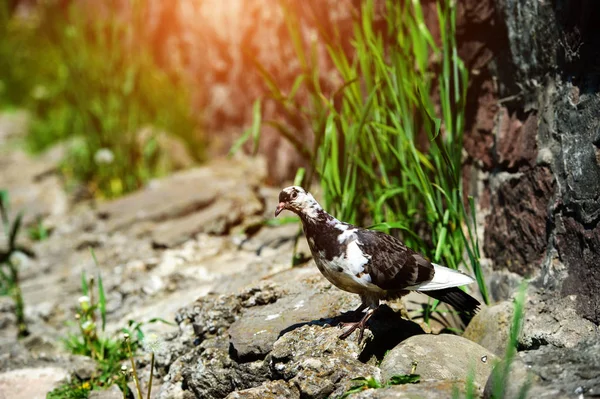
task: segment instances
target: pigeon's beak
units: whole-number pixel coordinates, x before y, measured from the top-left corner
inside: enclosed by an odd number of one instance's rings
[[[275,217],[276,217],[285,209],[285,205],[287,205],[283,202],[280,202],[277,207],[275,211]]]

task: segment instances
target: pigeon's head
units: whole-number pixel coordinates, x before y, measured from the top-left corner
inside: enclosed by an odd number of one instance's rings
[[[276,218],[284,209],[289,210],[297,214],[305,213],[310,214],[315,210],[320,209],[319,205],[312,195],[299,186],[291,186],[282,190],[279,195],[279,203],[276,209],[275,214]]]

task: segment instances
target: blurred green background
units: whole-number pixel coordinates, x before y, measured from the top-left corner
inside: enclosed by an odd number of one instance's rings
[[[185,77],[159,67],[149,47],[142,43],[144,2],[133,2],[129,19],[121,18],[119,10],[110,6],[103,9],[104,15],[95,14],[81,2],[66,4],[60,1],[40,2],[30,16],[17,18],[10,2],[2,2],[0,9],[0,106],[4,109],[27,109],[32,118],[26,145],[33,152],[40,152],[60,141],[68,141],[68,150],[61,169],[68,183],[84,182],[97,197],[115,197],[139,188],[152,177],[166,173],[174,167],[167,157],[161,156],[158,145],[163,131],[184,144],[195,160],[202,160],[205,155],[199,120],[192,115]]]

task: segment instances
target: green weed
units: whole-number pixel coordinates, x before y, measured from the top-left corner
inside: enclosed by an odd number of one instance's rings
[[[47,394],[46,399],[87,399],[92,388],[91,384],[89,382],[85,382],[75,379],[69,384],[65,384],[55,389]]]
[[[23,246],[18,245],[17,240],[21,226],[23,214],[19,213],[12,222],[9,217],[9,196],[7,190],[0,190],[0,215],[3,227],[3,233],[7,240],[7,249],[0,249],[0,294],[5,295],[11,295],[15,304],[15,313],[18,329],[18,337],[21,338],[29,335],[25,320],[25,308],[20,285],[18,261],[13,258],[18,253],[23,253],[32,256],[32,252]]]
[[[384,388],[388,386],[410,384],[420,383],[420,375],[416,374],[415,373],[417,365],[416,362],[413,362],[412,369],[410,374],[392,376],[387,383],[383,384],[378,381],[372,376],[355,378],[350,380],[355,384],[339,398],[342,399],[349,397],[351,394],[363,391],[369,389],[377,389]]]
[[[475,223],[474,200],[463,196],[461,168],[466,93],[468,73],[457,54],[455,38],[456,4],[449,0],[440,0],[437,8],[440,36],[439,46],[426,26],[420,1],[405,2],[387,1],[385,12],[386,26],[376,23],[374,1],[365,0],[355,14],[354,33],[351,39],[352,56],[344,49],[349,40],[340,36],[335,27],[323,26],[315,14],[312,22],[318,27],[321,39],[326,43],[329,56],[343,82],[333,93],[326,92],[322,84],[324,77],[319,67],[313,43],[304,43],[298,15],[292,10],[291,3],[281,0],[289,35],[302,70],[291,89],[280,87],[274,77],[260,63],[254,62],[270,91],[269,97],[255,103],[255,125],[240,139],[258,141],[257,123],[272,125],[311,165],[303,182],[308,187],[314,178],[323,186],[325,207],[338,218],[351,223],[366,225],[399,235],[408,246],[425,254],[434,262],[456,269],[468,255],[467,264],[475,276],[484,302],[489,302],[479,260],[480,256]],[[258,108],[266,101],[274,101],[282,115],[278,120],[263,120]],[[314,134],[311,146],[301,135],[308,126]]]
[[[121,329],[122,336],[111,337],[106,335],[105,329],[106,323],[106,297],[101,276],[98,275],[97,284],[94,276],[88,279],[84,273],[81,280],[82,296],[78,299],[79,307],[75,316],[77,332],[68,334],[64,342],[65,346],[71,353],[90,357],[97,362],[97,373],[88,381],[74,381],[58,388],[49,394],[48,398],[68,397],[73,398],[86,397],[90,390],[105,388],[117,383],[126,397],[128,393],[127,383],[130,377],[134,379],[138,398],[142,398],[141,389],[134,360],[137,350],[145,343],[146,348],[151,354],[151,366],[150,385],[153,375],[155,344],[149,343],[142,329],[144,325],[159,322],[172,324],[160,318],[154,318],[146,322],[138,322],[130,320],[127,327]],[[126,365],[127,361],[132,365],[129,373]],[[92,255],[97,266],[95,254],[92,249]],[[151,387],[147,390],[149,399]],[[157,338],[152,338],[153,343]]]
[[[49,231],[44,225],[42,220],[38,219],[35,225],[31,226],[28,230],[28,234],[30,238],[31,239],[35,241],[42,241],[46,240],[49,236]]]
[[[513,314],[507,346],[503,361],[493,369],[493,382],[491,399],[502,399],[506,398],[505,391],[510,373],[510,368],[517,353],[519,338],[522,328],[524,315],[525,299],[527,287],[525,280],[521,285],[515,298]],[[530,387],[530,381],[526,381],[521,388],[519,394],[518,399],[523,399],[527,398],[527,393]]]

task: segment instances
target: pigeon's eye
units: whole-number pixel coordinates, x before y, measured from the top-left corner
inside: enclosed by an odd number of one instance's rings
[[[298,194],[295,190],[293,193],[292,191],[291,198],[292,200],[296,199],[298,195]]]

